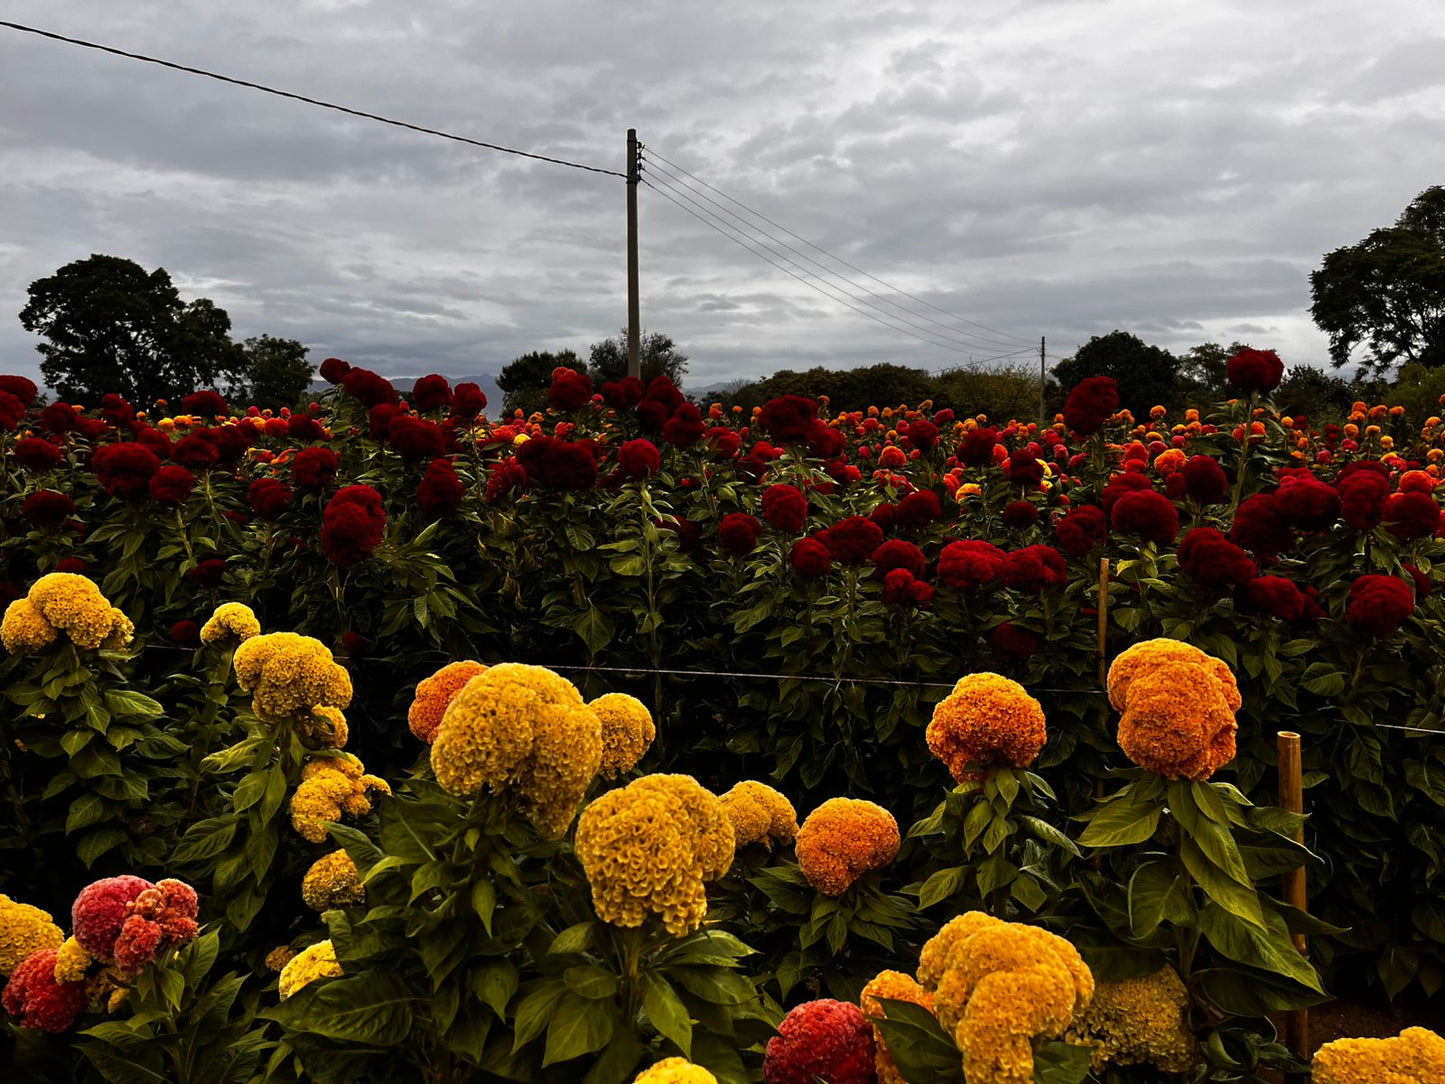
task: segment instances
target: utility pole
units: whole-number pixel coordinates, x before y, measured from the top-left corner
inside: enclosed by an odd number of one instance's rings
[[[1041,336],[1039,352],[1040,364],[1040,380],[1039,403],[1040,427],[1048,425],[1045,410],[1046,370],[1046,348],[1045,337]]]
[[[627,200],[628,346],[628,358],[627,375],[640,378],[640,321],[637,194],[640,172],[636,129],[628,129],[627,134],[627,178],[626,182]]]

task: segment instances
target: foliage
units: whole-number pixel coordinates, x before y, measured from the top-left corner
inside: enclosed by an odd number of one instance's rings
[[[675,384],[681,385],[687,369],[688,357],[680,351],[670,336],[660,332],[648,332],[643,328],[639,334],[639,358],[640,378],[645,386],[658,376],[665,376]],[[628,374],[628,329],[624,327],[617,336],[592,344],[589,351],[587,370],[595,385],[599,386],[610,381],[619,381]]]
[[[297,407],[310,385],[315,369],[306,360],[308,349],[296,340],[279,338],[264,334],[258,337],[247,338],[241,345],[244,357],[239,385],[227,390],[233,398],[265,408]]]
[[[1072,356],[1057,363],[1052,370],[1053,378],[1061,388],[1071,388],[1087,377],[1100,375],[1112,377],[1118,382],[1121,405],[1137,418],[1146,418],[1152,406],[1174,402],[1180,362],[1168,351],[1147,344],[1132,334],[1117,330],[1106,335],[1093,337]]]
[[[556,368],[562,367],[584,372],[586,367],[572,350],[564,350],[556,353],[532,351],[519,357],[501,368],[496,384],[504,393],[502,408],[506,416],[520,410],[524,416],[547,409],[546,391],[552,381],[552,374]]]

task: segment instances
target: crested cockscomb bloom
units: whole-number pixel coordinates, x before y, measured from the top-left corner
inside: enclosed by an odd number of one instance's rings
[[[1415,604],[1412,587],[1402,579],[1388,575],[1368,574],[1356,578],[1351,585],[1345,619],[1354,628],[1372,637],[1382,638],[1391,634],[1414,612]]]
[[[1186,495],[1201,504],[1212,504],[1222,502],[1230,489],[1228,477],[1218,462],[1210,456],[1199,454],[1189,458],[1182,470]]]
[[[260,624],[251,608],[242,603],[228,602],[218,606],[200,630],[200,637],[203,643],[212,644],[227,642],[239,643],[260,634]]]
[[[1216,770],[1234,758],[1237,725],[1224,688],[1211,666],[1182,661],[1162,663],[1135,676],[1128,686],[1118,730],[1119,746],[1134,764],[1170,779],[1207,780]]]
[[[20,1020],[20,1026],[57,1034],[68,1030],[87,1005],[86,983],[82,981],[57,982],[54,975],[57,950],[52,948],[34,953],[19,965],[11,975],[0,998],[6,1011]]]
[[[1247,582],[1236,595],[1236,607],[1245,612],[1258,612],[1286,621],[1296,621],[1303,615],[1305,608],[1305,598],[1295,583],[1280,576],[1262,576]]]
[[[1264,562],[1291,548],[1294,542],[1293,535],[1276,496],[1269,493],[1257,493],[1245,499],[1238,509],[1229,534],[1230,541],[1254,553]]]
[[[1005,552],[990,542],[978,540],[963,540],[949,543],[941,552],[937,569],[937,579],[942,585],[956,589],[974,590],[989,585],[998,581],[1006,556]]]
[[[1409,1027],[1393,1038],[1342,1038],[1324,1044],[1315,1052],[1312,1064],[1312,1081],[1316,1084],[1431,1084],[1445,1079],[1445,1038],[1423,1027]]]
[[[819,579],[827,575],[831,568],[832,557],[828,548],[821,540],[815,537],[808,537],[797,540],[789,550],[789,560],[795,572],[805,580]]]
[[[192,887],[176,879],[164,879],[141,893],[127,905],[127,915],[114,942],[113,959],[116,967],[123,975],[135,975],[160,954],[170,951],[194,939],[199,931],[196,919],[198,908],[197,894]]]
[[[1011,453],[1004,465],[1004,469],[1010,483],[1030,488],[1038,486],[1042,480],[1044,472],[1044,464],[1026,448],[1020,448]]]
[[[368,409],[383,403],[396,403],[400,397],[390,382],[373,371],[353,366],[341,379],[340,383],[345,394],[356,399]]]
[[[758,423],[771,439],[780,443],[802,443],[808,440],[812,432],[812,426],[818,415],[818,404],[816,400],[790,394],[768,400],[758,414]]]
[[[249,637],[237,649],[232,663],[242,692],[251,692],[253,712],[264,722],[275,724],[297,717],[319,705],[344,708],[351,702],[352,689],[349,673],[334,661],[331,651],[318,640],[293,633],[283,632]]]
[[[1167,964],[1151,975],[1119,981],[1099,981],[1087,1010],[1077,1017],[1064,1036],[1065,1041],[1091,1049],[1091,1069],[1101,1074],[1108,1065],[1135,1065],[1147,1063],[1164,1073],[1187,1073],[1199,1063],[1198,1046],[1189,1024],[1191,997],[1176,971]]]
[[[567,491],[584,491],[596,485],[597,473],[596,445],[590,440],[567,440],[541,435],[528,440],[517,449],[517,461],[525,468],[528,481],[539,486]]]
[[[1283,519],[1293,528],[1304,531],[1321,531],[1337,521],[1342,506],[1339,490],[1320,481],[1311,474],[1305,473],[1288,476],[1276,494],[1277,506]]]
[[[17,462],[26,469],[39,473],[49,470],[61,463],[65,457],[64,451],[51,442],[39,437],[28,436],[17,441],[11,449],[11,453]]]
[[[340,568],[348,568],[369,556],[384,537],[386,517],[379,492],[367,485],[353,485],[341,488],[329,501],[323,514],[321,545],[325,556]]]
[[[895,569],[905,569],[913,579],[922,579],[927,563],[925,556],[919,547],[911,542],[899,539],[892,539],[882,543],[874,552],[871,558],[874,568],[874,579],[883,579]]]
[[[498,503],[505,497],[514,492],[525,492],[528,484],[528,476],[526,470],[514,456],[501,461],[492,466],[488,474],[484,500],[490,506]]]
[[[957,457],[964,466],[977,468],[986,467],[994,463],[994,449],[998,442],[998,431],[991,428],[978,428],[966,432],[957,450]]]
[[[316,943],[304,949],[289,960],[282,969],[278,979],[278,991],[281,1000],[285,1000],[310,983],[322,978],[340,977],[344,972],[336,958],[333,943],[328,939]]]
[[[262,519],[272,521],[278,519],[294,500],[294,494],[290,487],[280,480],[272,478],[263,478],[252,482],[248,490],[248,496],[253,512]]]
[[[319,859],[311,865],[303,879],[301,892],[303,900],[308,907],[318,912],[365,903],[366,891],[354,862],[345,850],[338,850]]]
[[[188,500],[196,483],[195,476],[184,466],[171,464],[162,466],[150,480],[148,489],[151,495],[158,503],[171,506],[179,506]]]
[[[674,411],[662,428],[663,439],[674,448],[688,449],[699,442],[707,428],[697,407],[690,403],[682,403]]]
[[[1001,515],[1001,521],[1004,527],[1011,529],[1025,529],[1036,524],[1038,520],[1038,507],[1026,500],[1012,502],[1005,507]]]
[[[718,535],[719,546],[728,556],[739,557],[745,556],[755,550],[761,527],[759,521],[754,517],[745,513],[736,512],[725,515],[719,524]]]
[[[886,866],[897,854],[900,838],[896,820],[887,810],[872,802],[839,797],[828,800],[811,813],[800,828],[796,841],[796,853],[800,870],[813,888],[827,896],[840,896],[863,874]]]
[[[1379,472],[1367,469],[1351,470],[1348,466],[1341,474],[1336,484],[1341,497],[1340,516],[1347,526],[1356,531],[1363,532],[1372,530],[1379,525],[1384,516],[1386,502],[1390,495],[1389,479]],[[1360,464],[1350,464],[1354,468]]]
[[[1383,521],[1391,534],[1404,542],[1433,536],[1440,527],[1441,519],[1441,509],[1434,497],[1426,493],[1406,491],[1393,494],[1386,500],[1383,513]]]
[[[649,476],[657,474],[661,466],[661,452],[653,442],[644,438],[638,438],[623,443],[618,449],[617,456],[618,467],[624,477],[631,480],[643,479]]]
[[[1032,632],[1009,621],[997,625],[990,635],[989,641],[996,654],[1005,660],[1017,663],[1025,663],[1037,653],[1040,645],[1039,637]]]
[[[423,411],[431,411],[447,408],[452,404],[453,393],[446,378],[438,374],[429,374],[418,379],[414,384],[410,396],[417,409]]]
[[[1063,555],[1048,545],[1033,545],[1007,554],[1000,569],[1000,577],[1006,587],[1028,593],[1040,593],[1048,587],[1061,585],[1067,582],[1067,564]]]
[[[55,527],[72,519],[75,515],[77,510],[73,500],[66,494],[51,490],[40,490],[26,497],[20,513],[31,525],[42,529]]]
[[[1073,507],[1056,522],[1055,529],[1060,548],[1069,556],[1077,558],[1085,556],[1095,547],[1108,538],[1108,521],[1100,507],[1086,504]]]
[[[1226,378],[1229,384],[1247,393],[1266,392],[1278,387],[1283,377],[1284,365],[1275,351],[1246,348],[1230,358],[1226,366]]]
[[[76,941],[94,958],[105,961],[114,960],[116,942],[130,913],[130,905],[144,893],[157,887],[151,882],[133,875],[121,875],[92,882],[77,897],[72,906],[72,928]]]
[[[599,771],[605,778],[614,779],[633,768],[650,747],[656,736],[656,728],[650,712],[640,700],[625,693],[608,693],[587,703],[601,722],[602,754]]]
[[[326,487],[334,480],[339,464],[337,457],[328,447],[309,447],[301,450],[291,461],[290,474],[292,482],[303,489],[318,490]]]
[[[1099,430],[1118,409],[1120,402],[1116,380],[1107,376],[1093,376],[1084,379],[1071,390],[1065,405],[1063,418],[1070,429],[1082,436],[1088,436]]]
[[[1123,711],[1130,686],[1136,677],[1168,663],[1183,662],[1205,666],[1221,684],[1226,703],[1231,711],[1238,711],[1242,704],[1237,682],[1232,672],[1224,662],[1185,642],[1167,638],[1157,638],[1135,644],[1119,654],[1114,660],[1108,672],[1107,692],[1111,705],[1117,710]]]
[[[451,461],[446,458],[436,458],[428,467],[417,488],[418,503],[423,513],[430,519],[442,518],[453,514],[461,505],[465,492],[464,486]]]
[[[836,1084],[873,1084],[876,1078],[875,1045],[872,1026],[857,1005],[830,999],[819,999],[794,1007],[778,1026],[778,1035],[769,1040],[765,1049],[764,1084],[811,1084],[820,1079]]]
[[[446,665],[418,684],[408,715],[408,724],[413,735],[430,745],[434,742],[444,713],[452,700],[472,678],[486,671],[486,665],[472,660],[463,660]]]
[[[763,783],[749,780],[737,783],[719,798],[734,829],[737,850],[753,844],[760,844],[768,850],[775,844],[787,844],[793,842],[799,829],[795,809],[789,800],[777,790]]]
[[[399,454],[405,462],[413,464],[434,459],[442,455],[447,447],[447,437],[443,430],[432,421],[413,414],[404,414],[393,419],[387,435],[388,443]]]
[[[1151,488],[1123,494],[1114,504],[1111,513],[1111,526],[1115,532],[1135,535],[1147,542],[1162,546],[1174,541],[1179,531],[1178,510],[1168,498]]]
[[[571,412],[579,409],[589,401],[593,394],[592,382],[586,374],[566,367],[557,367],[552,374],[552,380],[547,392],[548,403],[554,409],[564,412]]]
[[[92,455],[92,466],[102,487],[111,495],[122,497],[137,497],[147,492],[151,477],[159,470],[161,463],[155,452],[143,443],[121,443],[102,445]]]
[[[338,753],[332,756],[313,759],[303,769],[302,780],[291,798],[289,810],[293,828],[310,842],[319,843],[327,838],[326,822],[339,822],[346,816],[362,816],[371,811],[371,791],[390,795],[392,789],[382,778],[367,773],[360,759],[349,753]]]
[[[717,1084],[717,1078],[705,1068],[694,1064],[681,1057],[670,1057],[657,1062],[636,1077],[632,1084]]]
[[[786,534],[797,534],[803,530],[808,516],[808,501],[803,492],[793,485],[780,483],[770,486],[762,492],[761,507],[763,518],[772,528]]]
[[[6,609],[0,637],[11,653],[34,653],[53,643],[59,633],[64,632],[76,647],[86,650],[122,648],[129,643],[134,630],[133,623],[118,609],[113,607],[93,582],[80,574],[57,572],[42,577],[32,585],[26,597],[12,602]]]
[[[59,948],[65,939],[61,930],[53,921],[49,913],[37,907],[13,900],[8,895],[0,894],[0,976],[10,975],[28,957],[40,951]]]
[[[860,516],[852,516],[844,519],[816,536],[823,542],[836,562],[849,566],[858,566],[867,563],[883,541],[884,535],[882,528],[868,518]]]
[[[1044,713],[1040,705],[1019,683],[993,673],[973,673],[960,678],[949,695],[936,705],[925,735],[930,752],[945,764],[957,782],[977,779],[976,772],[1004,764],[1024,769],[1035,761],[1047,738]]]
[[[880,600],[884,605],[902,608],[926,609],[931,605],[936,590],[929,584],[915,577],[905,568],[895,568],[884,575]]]
[[[1181,541],[1178,551],[1179,567],[1196,582],[1211,589],[1220,589],[1245,584],[1257,575],[1257,568],[1240,547],[1231,542],[1217,529],[1210,527],[1194,527]]]
[[[894,525],[901,530],[915,530],[926,526],[937,520],[942,515],[942,506],[938,495],[930,490],[918,490],[901,498],[895,506]]]

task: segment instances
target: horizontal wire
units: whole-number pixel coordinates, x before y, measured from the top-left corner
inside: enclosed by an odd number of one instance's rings
[[[660,173],[673,182],[672,190],[684,190],[716,208],[722,213],[742,224],[743,228],[760,234],[775,245],[787,250],[822,271],[825,275],[832,276],[867,295],[895,308],[907,316],[916,316],[941,329],[936,331],[913,322],[900,315],[880,309],[885,315],[968,348],[984,352],[1013,349],[1016,344],[999,340],[972,339],[955,338],[961,334],[967,334],[954,327],[930,317],[916,313],[836,271],[782,240],[699,191],[664,167],[659,167],[653,162],[652,176]],[[864,305],[870,304],[856,295],[850,295]]]
[[[408,130],[490,150],[568,167],[628,179],[625,173],[486,142],[352,108],[201,69],[4,20],[0,20],[0,26],[41,37],[171,69],[258,91],[275,96]]]
[[[899,294],[942,314],[1010,341],[1023,343],[1029,341],[1016,335],[983,324],[935,305],[876,276],[804,238],[686,170],[649,147],[649,155],[681,172],[698,183],[794,238],[846,267]]]

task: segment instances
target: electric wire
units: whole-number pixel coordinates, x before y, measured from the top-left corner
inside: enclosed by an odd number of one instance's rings
[[[1027,339],[983,324],[935,305],[874,275],[802,237],[668,159],[649,146],[650,156],[677,170],[706,188],[801,242],[857,273],[883,286],[928,308],[961,322],[1000,337],[1009,342],[1028,343]]]
[[[0,19],[0,26],[49,39],[210,79],[360,118],[476,147],[591,172],[627,179],[627,174],[613,170],[504,146],[467,137],[282,90],[265,85],[162,59],[80,39]]]
[[[654,176],[660,174],[672,182],[673,190],[684,189],[698,200],[704,201],[740,224],[745,229],[761,235],[774,245],[789,252],[817,268],[825,275],[838,279],[864,294],[898,310],[902,315],[880,309],[892,318],[900,320],[920,330],[944,337],[972,349],[984,351],[995,351],[1013,348],[1018,344],[998,339],[990,339],[968,333],[925,314],[919,314],[827,266],[708,196],[663,166],[659,166],[654,162],[648,172]],[[936,331],[915,322],[907,317],[916,317],[940,329]],[[850,295],[869,307],[878,308],[856,295]],[[959,335],[970,336],[965,339]]]
[[[850,295],[833,293],[831,284],[824,286],[774,259],[769,250],[752,247],[755,241],[713,216],[712,220],[644,176],[639,181],[705,225],[726,237],[754,255],[796,279],[803,284],[859,314],[893,331],[902,333],[936,347],[953,353],[964,354],[969,352],[889,322],[872,310],[858,307],[849,300]],[[1033,350],[1029,347],[1004,355],[980,359],[970,357],[977,362],[999,360]]]

